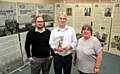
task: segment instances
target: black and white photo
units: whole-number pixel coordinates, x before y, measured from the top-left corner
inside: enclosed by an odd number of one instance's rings
[[[34,29],[34,19],[36,15],[36,5],[35,4],[27,3],[19,3],[17,4],[18,12],[18,16],[19,30],[21,32],[23,32],[31,30],[33,27]]]
[[[105,11],[104,16],[107,17],[111,17],[111,8],[105,8]]]
[[[43,4],[39,5],[39,3],[36,8],[36,15],[38,15],[43,16],[45,24],[45,27],[50,30],[52,30],[54,25],[53,24],[53,5],[49,4]],[[60,5],[61,4],[57,4],[56,7],[59,7]],[[44,8],[39,8],[39,7],[43,7]]]
[[[15,3],[13,3],[1,2],[0,5],[0,23],[1,21],[0,26],[0,37],[2,36],[13,35],[11,34],[16,34],[18,30],[18,27],[16,17],[16,12]],[[6,5],[7,5],[7,6],[6,7]]]
[[[84,9],[84,16],[91,16],[91,8],[87,7]]]

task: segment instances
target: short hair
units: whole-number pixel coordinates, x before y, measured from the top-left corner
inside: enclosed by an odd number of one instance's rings
[[[93,32],[92,34],[93,31],[91,26],[89,25],[85,25],[82,27],[81,34],[83,31],[84,30],[87,28],[90,30],[92,36]]]
[[[44,19],[43,16],[39,16],[39,15],[35,17],[34,20],[34,24],[36,22],[37,18],[41,17],[42,19],[43,17],[43,21],[44,23]]]
[[[67,16],[65,12],[59,12],[58,17],[57,17],[58,19],[60,15],[64,15],[66,18],[67,20]]]

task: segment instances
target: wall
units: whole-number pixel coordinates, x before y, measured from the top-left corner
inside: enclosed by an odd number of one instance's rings
[[[65,2],[63,1],[68,2],[120,2],[120,0],[58,0],[61,2]]]
[[[20,43],[19,40],[18,34],[16,34],[12,35],[3,37],[0,37],[0,74],[8,74],[16,70],[22,66],[24,66],[25,65],[22,59],[23,59],[22,54],[21,56],[21,51],[19,43]],[[57,0],[16,0],[18,1],[14,0],[0,0],[0,1],[11,2],[16,2],[14,3],[19,2],[28,3],[43,4],[54,4],[54,3],[59,1]]]
[[[59,2],[59,0],[0,0],[1,1],[14,2],[21,2],[32,3],[36,3],[49,4],[54,4],[55,2]]]
[[[68,2],[75,2],[73,3],[78,2],[120,2],[120,0],[0,0],[1,1],[15,2],[23,2],[32,3],[36,3],[49,4],[47,3],[52,4],[54,4],[56,2],[65,2],[63,1]]]

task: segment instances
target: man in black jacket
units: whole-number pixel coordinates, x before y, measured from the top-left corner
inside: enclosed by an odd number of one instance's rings
[[[25,48],[27,56],[28,57],[31,64],[31,74],[39,74],[41,69],[42,69],[43,74],[49,74],[49,70],[50,66],[51,63],[49,63],[52,58],[51,54],[50,56],[50,50],[52,54],[54,53],[51,49],[49,45],[49,43],[50,31],[44,27],[44,20],[42,16],[36,16],[35,19],[35,28],[31,30],[27,33],[25,45]],[[31,51],[30,49],[31,47]]]

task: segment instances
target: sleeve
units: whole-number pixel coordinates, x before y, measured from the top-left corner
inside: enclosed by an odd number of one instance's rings
[[[50,38],[49,43],[51,48],[54,49],[55,49],[54,37],[54,32],[52,31],[50,35]]]
[[[54,56],[55,53],[54,52],[50,45],[49,44],[50,50],[50,55]],[[51,31],[49,34],[49,41],[50,39]]]
[[[102,47],[100,41],[96,38],[94,42],[94,49],[96,54],[98,54],[102,49]]]
[[[25,44],[25,50],[28,58],[32,57],[31,56],[30,51],[30,43],[31,45],[30,40],[30,36],[28,32],[27,34]]]
[[[70,44],[73,50],[75,48],[77,44],[77,40],[76,35],[74,30],[73,28],[73,32],[72,43]]]
[[[53,57],[55,53],[54,52],[52,48],[51,49],[51,54]]]

